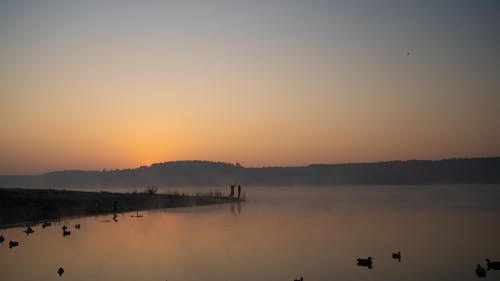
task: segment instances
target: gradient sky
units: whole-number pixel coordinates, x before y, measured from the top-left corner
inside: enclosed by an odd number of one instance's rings
[[[414,1],[242,0],[110,1],[98,0],[76,1],[0,1],[0,174],[45,172],[62,169],[107,169],[133,167],[171,160],[198,159],[241,163],[245,166],[293,165],[402,159],[436,159],[454,157],[500,156],[500,2],[492,0],[464,1]]]

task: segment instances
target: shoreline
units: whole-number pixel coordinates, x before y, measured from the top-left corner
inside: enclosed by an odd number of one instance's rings
[[[50,189],[0,188],[0,229],[38,224],[47,221],[56,221],[66,218],[129,212],[145,210],[210,205],[243,202],[244,199],[226,197],[219,194],[209,193],[205,195],[156,194],[140,193],[118,193],[103,191],[99,192],[81,191],[74,191]]]

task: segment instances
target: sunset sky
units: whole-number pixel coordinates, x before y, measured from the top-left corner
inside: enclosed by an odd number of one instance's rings
[[[245,166],[295,165],[404,159],[437,159],[455,157],[500,156],[500,1],[416,1],[252,0],[169,0],[0,1],[0,174],[32,174],[64,169],[100,169],[131,168],[163,161],[195,159],[240,163]]]

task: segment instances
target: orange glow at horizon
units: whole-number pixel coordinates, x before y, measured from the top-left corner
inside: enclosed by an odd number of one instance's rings
[[[499,20],[483,2],[479,14],[457,19],[458,13],[428,14],[409,3],[385,10],[371,9],[367,15],[365,8],[353,3],[293,3],[241,2],[228,4],[223,0],[215,0],[219,5],[205,5],[176,0],[145,4],[133,1],[125,3],[118,10],[114,4],[88,1],[63,5],[41,4],[0,3],[0,84],[0,174],[32,174],[64,169],[103,169],[132,168],[157,162],[180,160],[204,160],[240,163],[245,166],[286,166],[326,163],[495,156],[500,155],[500,110],[500,81],[498,75],[500,40],[491,34],[490,22]],[[405,17],[414,12],[423,17]]]

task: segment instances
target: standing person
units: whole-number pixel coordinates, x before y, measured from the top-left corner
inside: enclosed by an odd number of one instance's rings
[[[238,199],[240,199],[241,191],[241,187],[242,186],[238,185]]]
[[[231,187],[230,198],[234,198],[234,191],[235,185],[231,185]]]

